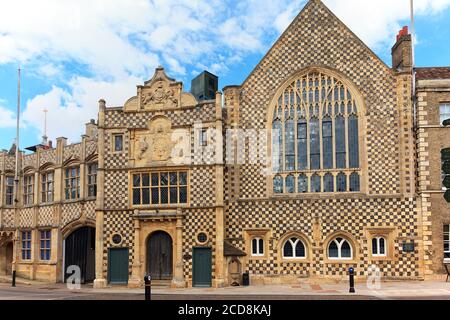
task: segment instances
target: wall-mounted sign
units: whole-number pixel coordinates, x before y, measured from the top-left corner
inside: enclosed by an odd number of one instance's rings
[[[403,252],[409,253],[410,252],[414,252],[415,250],[415,243],[413,242],[405,242],[407,241],[403,242],[402,247]]]

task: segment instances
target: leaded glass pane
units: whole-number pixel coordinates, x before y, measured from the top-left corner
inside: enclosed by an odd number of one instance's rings
[[[293,175],[288,175],[290,176],[286,177],[286,192],[289,193],[294,193],[295,191],[295,179]]]
[[[344,258],[351,258],[351,248],[349,243],[347,242],[349,241],[344,240],[344,241],[341,245],[341,257]]]
[[[324,169],[332,169],[333,167],[333,151],[332,130],[332,123],[331,119],[327,118],[323,120],[322,130],[323,134],[323,163]]]
[[[337,176],[337,192],[346,192],[347,190],[347,176],[343,173],[339,173]]]
[[[346,152],[345,131],[345,121],[344,117],[340,116],[336,117],[335,121],[336,141],[336,167],[339,168],[346,168]]]
[[[360,177],[358,173],[352,173],[350,176],[350,192],[359,192],[360,190]]]
[[[334,192],[334,178],[332,174],[326,174],[324,177],[324,192]]]
[[[299,170],[303,170],[307,169],[308,165],[307,144],[307,125],[306,121],[302,119],[298,123],[297,127],[298,151],[298,166]]]
[[[296,243],[295,255],[297,258],[306,257],[305,248],[304,243],[303,245],[302,241],[298,240],[297,245]]]
[[[274,193],[278,194],[283,193],[283,178],[280,176],[278,176],[274,178],[273,185],[274,189]]]
[[[348,135],[349,147],[349,160],[350,168],[359,168],[359,140],[358,123],[358,119],[357,117],[353,115],[349,117],[349,131]]]
[[[322,192],[321,191],[321,177],[318,175],[313,175],[311,178],[311,192],[316,193]]]
[[[284,246],[283,249],[283,256],[286,257],[293,257],[293,251],[294,253],[292,245],[290,241],[287,241]]]
[[[328,257],[331,258],[338,258],[339,256],[338,247],[335,241],[332,241],[329,246],[328,251]]]
[[[298,178],[298,192],[301,193],[307,193],[308,191],[308,179],[306,175],[300,175]]]
[[[315,118],[310,120],[310,154],[311,152],[310,161],[311,161],[310,168],[313,170],[320,169],[320,139],[319,124],[319,120]]]

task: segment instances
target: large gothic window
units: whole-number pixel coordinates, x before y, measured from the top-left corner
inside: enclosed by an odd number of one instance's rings
[[[333,76],[318,71],[301,76],[293,81],[278,98],[273,110],[272,129],[272,139],[273,189],[276,194],[332,192],[360,192],[360,171],[359,120],[357,103],[349,88],[341,81]]]

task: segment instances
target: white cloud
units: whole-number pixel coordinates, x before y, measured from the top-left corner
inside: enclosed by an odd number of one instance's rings
[[[47,134],[50,139],[54,140],[58,137],[63,136],[73,142],[80,141],[80,136],[83,132],[83,125],[91,119],[97,119],[98,109],[98,100],[103,97],[107,102],[107,106],[122,106],[126,100],[132,96],[136,95],[136,84],[142,83],[142,79],[132,77],[112,83],[81,77],[76,77],[69,82],[69,89],[67,90],[58,87],[54,87],[49,92],[35,97],[26,103],[26,109],[23,114],[23,120],[26,125],[39,129],[38,140],[43,134],[44,117],[43,110],[47,108]]]
[[[0,66],[10,63],[20,63],[33,70],[33,74],[56,84],[52,89],[29,100],[24,115],[26,125],[42,130],[43,107],[49,109],[49,136],[53,138],[63,135],[75,141],[82,132],[82,124],[97,116],[97,100],[104,97],[110,105],[122,105],[125,100],[135,94],[136,85],[151,76],[155,67],[160,64],[165,65],[170,75],[184,78],[192,74],[191,70],[208,69],[220,76],[227,72],[231,66],[245,62],[246,55],[256,53],[263,54],[304,6],[307,0],[189,0],[80,0],[76,1],[60,0],[18,0],[2,2],[0,13]],[[403,21],[409,19],[409,0],[376,0],[323,0],[345,23],[373,49],[389,49]],[[416,0],[416,15],[433,16],[450,6],[450,0]],[[14,126],[14,114],[0,105],[0,127]]]
[[[410,0],[382,0],[372,1],[350,0],[324,0],[325,4],[341,19],[370,47],[377,49],[384,45],[388,48],[395,43],[395,36],[401,28],[401,21],[409,21],[410,15]],[[419,16],[430,15],[434,15],[450,6],[450,0],[415,0],[415,14]]]
[[[4,100],[0,99],[0,128],[12,128],[16,126],[16,118],[15,114],[4,106],[5,102]]]

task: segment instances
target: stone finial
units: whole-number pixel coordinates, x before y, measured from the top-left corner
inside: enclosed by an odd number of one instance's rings
[[[99,109],[105,109],[106,107],[106,101],[104,99],[100,99],[99,102]]]

